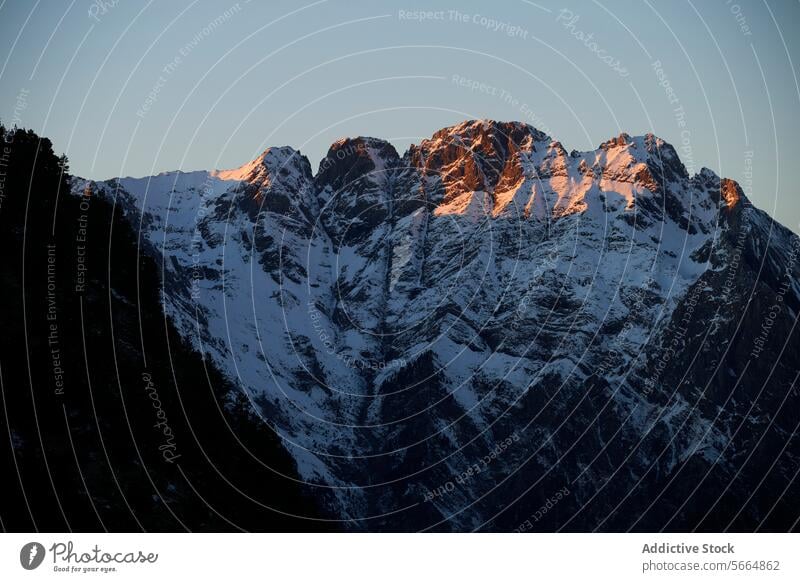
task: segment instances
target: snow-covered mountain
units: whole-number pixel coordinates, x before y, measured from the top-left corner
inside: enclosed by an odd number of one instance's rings
[[[315,175],[306,157],[289,147],[274,147],[236,170],[168,173],[100,182],[72,181],[75,192],[92,191],[113,200],[140,232],[142,247],[162,262],[164,309],[184,336],[248,394],[256,411],[280,435],[303,480],[316,485],[326,512],[357,530],[515,530],[738,529],[780,523],[781,507],[797,492],[798,340],[794,327],[800,306],[799,238],[751,205],[737,183],[705,169],[690,177],[672,146],[653,135],[616,137],[587,152],[566,151],[562,145],[529,125],[479,120],[443,129],[401,155],[385,140],[361,137],[334,142]]]

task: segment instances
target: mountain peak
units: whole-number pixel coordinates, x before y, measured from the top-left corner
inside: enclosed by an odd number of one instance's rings
[[[311,168],[308,159],[297,150],[289,146],[276,146],[266,148],[258,157],[237,168],[226,170],[216,170],[210,173],[223,180],[256,181],[269,175],[286,175],[297,172],[307,177],[311,178]]]
[[[499,121],[487,119],[474,119],[464,121],[458,124],[443,128],[434,133],[430,141],[459,138],[473,140],[483,136],[513,141],[518,144],[530,136],[535,141],[550,142],[550,137],[527,123],[516,121]]]
[[[493,191],[498,184],[516,184],[523,175],[522,160],[538,150],[544,151],[551,140],[546,134],[523,122],[503,122],[483,119],[465,121],[456,125],[444,128],[434,133],[432,137],[410,147],[405,157],[408,166],[419,169],[423,175],[440,177],[444,188],[441,198],[446,201],[452,200],[465,193],[477,191]]]
[[[360,181],[366,177],[379,180],[386,170],[396,164],[399,160],[399,156],[396,150],[388,141],[378,138],[360,136],[355,138],[348,137],[338,140],[331,145],[325,157],[321,160],[315,182],[322,188],[329,186],[334,190],[338,190],[350,184]]]

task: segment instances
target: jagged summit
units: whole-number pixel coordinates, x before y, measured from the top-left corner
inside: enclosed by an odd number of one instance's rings
[[[449,139],[457,136],[473,139],[479,136],[498,136],[516,141],[525,136],[532,136],[535,141],[547,142],[552,141],[550,137],[527,123],[516,121],[499,121],[488,119],[473,119],[440,129],[432,135],[431,140]]]
[[[326,155],[320,162],[314,179],[324,184],[339,185],[342,179],[388,169],[401,163],[434,172],[455,161],[474,154],[481,162],[481,170],[490,183],[495,184],[509,161],[515,158],[531,158],[531,152],[549,152],[550,157],[566,156],[567,152],[561,143],[527,123],[515,121],[498,121],[487,119],[473,119],[439,129],[431,137],[412,145],[401,157],[390,142],[380,138],[363,136],[342,138],[332,143]],[[631,163],[647,162],[664,167],[670,178],[685,178],[689,175],[672,145],[651,133],[633,137],[624,132],[599,144],[598,149],[583,151],[573,150],[568,157],[584,160],[589,166],[602,165],[611,157],[618,158],[620,152],[626,152]],[[251,180],[254,172],[263,166],[267,171],[278,172],[285,164],[298,168],[305,174],[305,156],[290,146],[269,147],[257,158],[235,169],[212,171],[211,175],[228,180]],[[482,181],[472,179],[477,187]]]
[[[423,206],[437,215],[548,220],[593,211],[610,220],[621,220],[642,230],[668,219],[690,233],[714,230],[718,216],[724,219],[747,202],[739,185],[704,168],[692,178],[672,145],[651,133],[635,137],[624,132],[601,143],[596,150],[567,152],[563,145],[527,123],[485,120],[468,120],[436,131],[431,137],[409,147],[402,157],[387,140],[363,136],[342,138],[333,143],[314,174],[307,158],[291,146],[269,147],[255,159],[235,169],[206,172],[174,172],[143,179],[122,179],[127,189],[141,198],[172,185],[173,191],[202,192],[216,197],[231,188],[231,181],[242,185],[239,189],[257,203],[249,206],[254,213],[261,209],[301,209],[304,216],[317,214],[316,208],[327,208],[323,221],[333,232],[341,229],[329,222],[333,219],[354,225],[349,236],[366,236],[372,226],[386,220],[394,220]]]
[[[493,150],[506,154],[531,145],[535,142],[550,143],[551,139],[545,134],[529,124],[515,121],[504,122],[485,119],[465,121],[439,130],[418,145],[412,145],[402,158],[414,157],[416,150],[431,149],[450,145],[455,149],[471,148],[487,153]],[[375,167],[382,170],[386,162],[398,162],[401,158],[394,146],[384,139],[373,137],[359,136],[341,138],[331,144],[326,155],[320,162],[315,178],[329,184],[355,170],[358,173],[371,171]],[[211,174],[222,179],[231,180],[250,180],[253,172],[263,166],[271,171],[275,171],[295,157],[306,158],[300,152],[289,146],[269,147],[261,155],[237,168],[226,170],[213,170]]]
[[[297,150],[289,146],[267,147],[258,157],[237,168],[228,170],[214,170],[209,174],[222,180],[243,181],[252,181],[262,176],[266,173],[281,173],[285,175],[289,168],[306,175],[311,176],[311,168],[308,159]]]
[[[359,136],[354,138],[342,138],[331,145],[326,155],[320,162],[319,169],[315,179],[316,185],[322,189],[328,187],[334,191],[358,182],[365,177],[375,180],[385,180],[385,172],[391,170],[399,161],[399,157],[394,147],[388,141],[377,138]]]
[[[365,136],[358,136],[356,137],[343,137],[332,143],[329,149],[329,154],[344,150],[346,151],[351,148],[367,149],[365,148],[379,149],[390,148],[394,151],[394,148],[387,140],[380,138]]]
[[[544,221],[592,211],[610,220],[621,220],[642,230],[668,219],[690,233],[712,231],[719,216],[725,218],[748,202],[739,185],[704,168],[692,178],[672,145],[651,133],[635,137],[624,132],[601,143],[595,150],[567,152],[562,144],[523,121],[468,120],[436,131],[431,137],[409,147],[402,156],[384,139],[363,136],[342,138],[333,143],[314,174],[307,158],[291,146],[269,147],[255,159],[235,169],[206,172],[172,172],[141,179],[123,178],[126,189],[143,199],[149,191],[175,190],[218,196],[235,186],[257,203],[249,205],[253,212],[261,208],[302,210],[304,216],[316,215],[320,207],[332,214],[322,220],[332,231],[339,231],[330,218],[355,225],[350,235],[366,236],[372,226],[386,220],[395,220],[424,206],[437,215],[502,218],[514,217]]]
[[[304,179],[311,179],[320,184],[337,188],[347,181],[376,171],[382,172],[401,167],[410,167],[432,174],[445,172],[448,166],[456,162],[467,185],[476,189],[492,189],[500,183],[509,184],[509,172],[518,178],[525,173],[518,168],[525,163],[542,165],[545,174],[554,170],[558,173],[568,164],[563,158],[576,158],[584,173],[587,167],[601,170],[613,162],[617,167],[622,159],[631,168],[641,162],[657,168],[662,179],[677,180],[688,178],[689,174],[672,145],[651,133],[633,137],[624,132],[601,143],[596,150],[567,152],[561,143],[527,123],[516,121],[499,121],[487,119],[472,119],[437,130],[431,137],[411,146],[401,157],[391,143],[381,138],[363,136],[342,138],[334,142],[314,173],[306,156],[290,146],[274,146],[266,148],[258,157],[236,168],[208,171],[209,176],[227,181],[255,181],[274,175],[296,172]],[[174,178],[181,175],[192,176],[201,172],[172,171],[145,178]],[[700,183],[707,183],[715,174],[704,167],[699,174]]]

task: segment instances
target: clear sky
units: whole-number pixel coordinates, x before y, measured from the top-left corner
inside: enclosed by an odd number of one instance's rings
[[[701,0],[505,1],[482,2],[309,0],[285,2],[182,0],[151,2],[127,0],[0,0],[0,120],[31,128],[53,140],[57,151],[67,153],[73,174],[99,179],[122,175],[141,176],[163,171],[237,167],[272,145],[291,145],[309,156],[315,169],[330,143],[343,136],[368,135],[389,139],[400,151],[445,126],[470,118],[526,121],[560,140],[567,149],[590,150],[621,131],[634,135],[652,132],[675,145],[691,173],[705,166],[746,186],[752,180],[751,200],[797,232],[800,228],[800,200],[797,195],[800,104],[796,67],[800,62],[800,5],[797,1]]]

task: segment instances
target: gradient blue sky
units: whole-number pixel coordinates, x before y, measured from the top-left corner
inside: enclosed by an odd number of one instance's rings
[[[122,175],[142,176],[163,171],[237,167],[271,145],[291,145],[309,156],[315,169],[332,141],[346,135],[370,135],[391,140],[400,152],[442,127],[470,118],[528,121],[561,141],[567,149],[589,150],[623,130],[633,135],[653,132],[673,144],[694,173],[704,166],[746,184],[747,156],[752,152],[752,201],[795,231],[800,230],[800,201],[797,196],[800,94],[793,64],[799,63],[800,2],[792,1],[618,1],[390,2],[386,1],[216,2],[205,1],[135,2],[130,0],[0,1],[0,120],[32,128],[53,140],[57,151],[67,153],[74,174],[96,179]],[[410,20],[400,12],[440,11],[436,20]],[[670,98],[653,65],[658,61],[673,93]],[[484,83],[482,90],[459,84],[453,78]],[[601,55],[620,62],[615,68],[601,61]],[[500,23],[495,31],[485,19]]]

